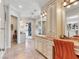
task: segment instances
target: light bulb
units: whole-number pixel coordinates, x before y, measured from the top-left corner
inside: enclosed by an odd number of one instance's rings
[[[70,8],[71,6],[72,5],[68,5],[67,8]]]
[[[63,6],[66,6],[67,4],[67,2],[65,2],[64,1]]]
[[[73,2],[73,5],[77,5],[78,3],[79,2],[75,2],[74,4]]]
[[[47,15],[46,11],[44,14]]]
[[[45,14],[42,14],[42,16],[45,16]]]

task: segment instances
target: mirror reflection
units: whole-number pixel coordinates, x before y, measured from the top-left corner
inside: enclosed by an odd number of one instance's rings
[[[69,8],[68,6],[65,7],[66,19],[66,24],[65,27],[66,25],[65,30],[65,35],[69,37],[75,36],[79,36],[79,2],[78,1],[74,3],[70,5],[69,4]]]
[[[46,12],[42,12],[39,19],[36,21],[36,35],[46,35],[46,27],[47,17],[47,13]]]

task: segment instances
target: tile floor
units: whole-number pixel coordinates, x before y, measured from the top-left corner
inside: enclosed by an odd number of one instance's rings
[[[12,48],[8,49],[7,50],[3,58],[4,59],[45,59],[45,58],[41,56],[38,52],[35,51],[34,46],[34,42],[31,38],[30,40],[28,39],[27,38],[26,43],[23,43],[18,45],[14,45]]]

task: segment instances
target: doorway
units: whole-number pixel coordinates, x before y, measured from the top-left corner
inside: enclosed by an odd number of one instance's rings
[[[26,38],[32,38],[32,32],[31,23],[26,23]]]
[[[12,15],[11,16],[11,45],[12,47],[16,45],[17,43],[17,17]]]

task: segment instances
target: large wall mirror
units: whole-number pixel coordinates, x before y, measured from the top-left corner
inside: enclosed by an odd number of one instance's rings
[[[46,25],[47,19],[46,14],[48,13],[44,13],[40,15],[40,17],[36,22],[36,35],[46,35]]]
[[[73,3],[72,4],[67,6],[66,8],[65,6],[65,11],[66,21],[65,24],[66,22],[65,29],[65,35],[69,37],[76,36],[74,35],[79,35],[79,1],[77,1]]]

